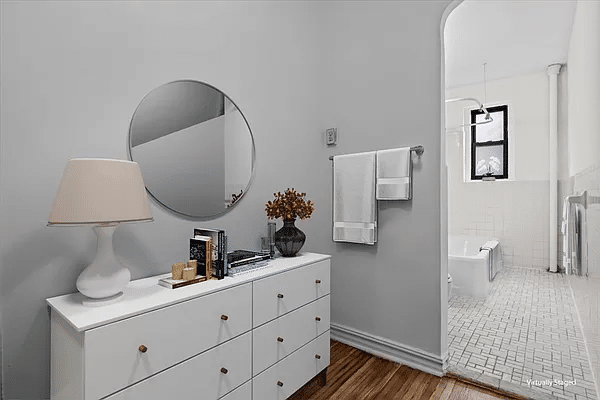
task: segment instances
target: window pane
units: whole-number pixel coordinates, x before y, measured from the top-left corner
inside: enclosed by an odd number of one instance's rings
[[[504,119],[504,112],[491,112],[490,115],[493,120],[493,122],[475,126],[476,132],[476,141],[479,142],[495,141],[504,139],[503,135]],[[478,114],[474,117],[476,117],[475,122],[485,122],[485,114]]]
[[[478,146],[475,150],[475,173],[478,177],[490,172],[494,175],[504,175],[503,162],[503,145],[497,145],[495,146]]]

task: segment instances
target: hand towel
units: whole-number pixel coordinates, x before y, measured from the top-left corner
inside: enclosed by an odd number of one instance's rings
[[[377,151],[377,165],[376,200],[410,200],[412,196],[412,165],[411,152],[409,147]]]
[[[488,272],[489,276],[488,277],[489,282],[492,282],[499,270],[499,261],[501,261],[501,253],[497,250],[499,250],[499,241],[497,240],[486,241],[486,243],[479,250],[487,250],[489,254],[488,267]],[[500,260],[497,259],[500,253]]]
[[[333,156],[333,240],[337,242],[344,242],[368,244],[372,245],[377,242],[377,206],[375,198],[375,169],[376,151],[361,153]]]
[[[571,208],[571,204],[569,200],[571,196],[566,196],[563,201],[563,211],[561,227],[561,233],[563,236],[563,246],[562,251],[563,255],[562,266],[564,268],[568,271],[571,263],[571,247],[570,243],[572,234],[571,230],[572,230],[571,222],[572,222]]]
[[[570,197],[566,196],[563,201],[562,221],[561,224],[561,234],[566,235],[567,233],[567,226],[569,219],[569,215],[568,217],[569,211],[569,198]]]

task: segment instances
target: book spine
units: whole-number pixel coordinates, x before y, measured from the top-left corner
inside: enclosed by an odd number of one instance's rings
[[[225,248],[225,233],[223,230],[219,230],[219,235],[218,233],[219,239],[219,279],[222,279],[227,275],[225,267],[225,261],[226,257]]]
[[[265,255],[261,255],[237,261],[232,262],[230,265],[231,268],[238,267],[244,265],[251,264],[259,262],[266,260],[267,260],[271,257],[267,254],[263,254]]]
[[[212,250],[213,240],[212,238],[207,242],[206,247],[206,253],[205,251],[206,256],[206,260],[205,261],[206,265],[206,269],[207,275],[206,273],[207,278],[213,275],[213,270],[212,255],[213,251]]]
[[[199,282],[198,280],[189,280],[187,281],[181,282],[174,284],[172,284],[172,288],[174,289],[190,285]]]
[[[220,280],[223,279],[221,275],[221,271],[222,271],[220,259],[221,255],[221,238],[220,229],[216,235],[217,239],[217,259],[215,263],[215,277]]]
[[[172,285],[168,283],[161,280],[159,280],[159,285],[170,289],[174,288],[172,286]]]
[[[229,262],[227,259],[227,253],[229,250],[229,236],[227,236],[224,231],[223,234],[223,269],[225,270],[225,274],[226,276],[229,272]]]
[[[159,280],[159,285],[170,289],[174,289],[186,286],[204,281],[206,279],[194,279],[175,283],[171,283],[163,281],[164,280]]]

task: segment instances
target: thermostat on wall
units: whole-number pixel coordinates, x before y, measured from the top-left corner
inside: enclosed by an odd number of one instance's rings
[[[337,141],[337,128],[330,128],[328,129],[327,129],[325,134],[326,138],[326,144],[329,146],[336,145]]]

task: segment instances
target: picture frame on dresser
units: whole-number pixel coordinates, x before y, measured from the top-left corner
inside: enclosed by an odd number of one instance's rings
[[[200,392],[205,400],[284,400],[317,375],[323,384],[329,364],[330,290],[330,256],[313,253],[304,253],[294,258],[276,258],[268,261],[269,267],[251,273],[172,290],[158,286],[155,282],[168,274],[133,281],[125,288],[123,302],[101,308],[84,307],[76,301],[78,293],[47,299],[51,321],[51,399],[80,399],[132,400],[154,398],[196,399]],[[202,330],[205,341],[181,341],[181,332],[196,332]],[[172,385],[178,381],[190,384]]]

